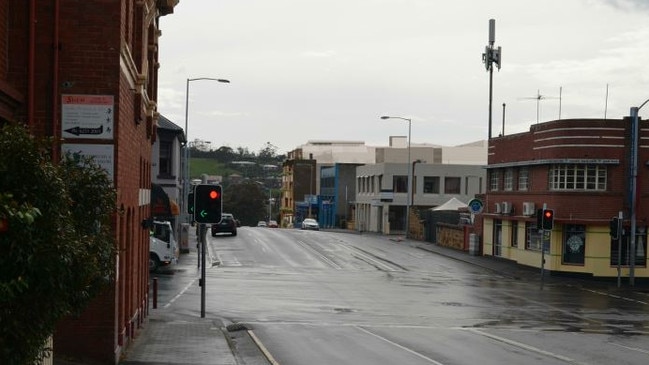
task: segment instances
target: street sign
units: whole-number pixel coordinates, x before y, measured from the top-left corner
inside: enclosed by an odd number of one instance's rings
[[[478,199],[473,199],[468,202],[468,208],[471,214],[479,214],[483,211],[484,205],[482,201]]]

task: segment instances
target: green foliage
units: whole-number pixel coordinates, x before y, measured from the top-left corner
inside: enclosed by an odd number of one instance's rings
[[[233,173],[238,173],[238,171],[232,168],[227,166],[226,164],[212,158],[191,158],[190,163],[190,177],[193,179],[200,179],[202,174],[227,176]]]
[[[115,262],[114,241],[110,226],[115,203],[115,191],[105,172],[94,163],[66,156],[60,164],[53,164],[48,152],[51,147],[45,140],[38,140],[30,135],[25,128],[15,125],[5,125],[0,130],[0,218],[8,222],[8,230],[0,233],[0,342],[0,364],[30,364],[43,357],[49,349],[44,348],[45,340],[52,334],[57,323],[62,317],[82,311],[91,299],[103,289],[114,273]]]
[[[241,221],[242,225],[255,225],[260,220],[265,220],[267,213],[267,196],[262,186],[252,181],[244,181],[244,182],[227,186],[224,191],[223,198],[223,208],[224,212],[231,213]]]

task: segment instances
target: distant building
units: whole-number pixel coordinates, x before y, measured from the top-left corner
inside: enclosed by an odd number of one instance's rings
[[[316,217],[323,227],[332,226],[339,227],[344,222],[344,226],[355,227],[355,222],[359,217],[358,193],[360,194],[358,169],[369,168],[374,165],[380,165],[379,169],[389,166],[389,171],[376,172],[380,175],[392,176],[394,169],[401,169],[407,173],[408,149],[407,137],[399,136],[391,136],[387,147],[372,147],[357,141],[311,141],[288,153],[283,167],[282,210],[282,220],[297,224],[305,215],[305,209],[310,207],[312,216],[317,211]],[[485,140],[453,147],[424,144],[411,144],[410,149],[411,162],[418,162],[417,168],[430,164],[457,164],[467,171],[464,175],[484,177],[487,158],[487,144]],[[308,195],[295,187],[304,188],[311,178],[315,186]],[[396,212],[396,204],[391,204],[393,213],[403,218],[405,210],[401,213]],[[352,180],[348,173],[351,165],[357,169]],[[314,163],[312,167],[307,167],[315,176],[306,174],[303,166],[309,166]],[[369,224],[363,213],[363,225]],[[360,204],[370,204],[369,200]],[[383,225],[378,231],[383,233]],[[405,201],[401,205],[405,209]],[[475,166],[481,167],[474,171]],[[484,184],[485,178],[479,183]]]
[[[183,199],[181,194],[182,190],[182,159],[181,152],[186,140],[183,129],[165,117],[160,115],[158,119],[156,131],[157,135],[152,148],[152,164],[151,168],[152,176],[152,183],[156,184],[161,187],[166,196],[169,203],[167,207],[156,207],[154,201],[152,201],[152,214],[156,219],[165,220],[169,220],[172,224],[177,241],[180,242],[178,235],[180,231],[180,223],[177,218],[180,212],[180,205]]]
[[[386,234],[406,234],[406,217],[408,197],[408,191],[411,195],[411,215],[410,220],[411,226],[422,218],[416,215],[416,211],[428,209],[444,204],[453,197],[466,204],[477,195],[485,192],[486,186],[486,171],[483,165],[470,165],[422,163],[413,163],[412,188],[408,190],[408,166],[404,163],[379,163],[368,165],[356,167],[356,180],[355,217],[357,230],[375,232]]]

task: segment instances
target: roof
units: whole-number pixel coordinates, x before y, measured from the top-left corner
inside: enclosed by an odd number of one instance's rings
[[[182,136],[179,139],[181,140],[181,142],[185,142],[185,139],[184,130],[180,127],[162,115],[159,115],[157,126],[157,128],[174,132]]]
[[[449,200],[443,204],[433,208],[431,208],[431,210],[436,211],[453,211],[468,207],[469,206],[456,198],[454,197]]]

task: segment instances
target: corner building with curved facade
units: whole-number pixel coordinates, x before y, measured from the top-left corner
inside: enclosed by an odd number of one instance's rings
[[[649,123],[639,120],[637,153],[636,228],[635,252],[631,251],[631,205],[630,174],[631,158],[636,150],[632,148],[632,119],[619,119],[572,119],[558,120],[532,125],[528,132],[493,138],[489,140],[488,156],[487,191],[484,198],[484,209],[479,218],[482,232],[482,253],[514,261],[520,264],[540,268],[545,257],[543,268],[553,273],[570,274],[599,278],[616,278],[619,265],[623,279],[631,274],[636,279],[649,279],[647,264],[647,227],[649,223]],[[554,211],[554,223],[552,231],[540,231],[537,222],[537,211],[545,207]],[[623,212],[623,234],[619,243],[611,237],[609,222]],[[545,246],[545,254],[540,250]]]

